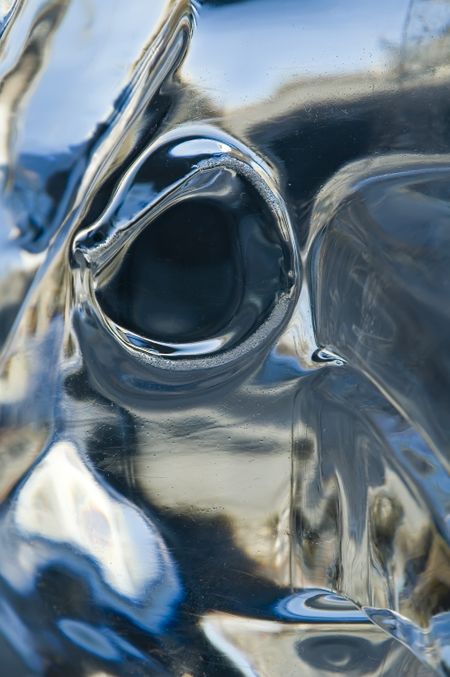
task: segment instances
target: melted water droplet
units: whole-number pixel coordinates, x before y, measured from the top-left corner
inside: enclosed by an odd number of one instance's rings
[[[344,359],[335,353],[327,349],[323,348],[319,348],[312,354],[312,361],[321,364],[329,364],[335,366],[343,366],[347,363]]]

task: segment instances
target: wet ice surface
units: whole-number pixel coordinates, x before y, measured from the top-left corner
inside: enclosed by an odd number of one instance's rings
[[[0,177],[0,662],[2,675],[130,675],[223,676],[447,674],[450,669],[449,452],[448,394],[450,385],[448,296],[450,263],[449,136],[448,108],[449,6],[436,0],[365,2],[234,0],[110,3],[63,0],[1,2]]]

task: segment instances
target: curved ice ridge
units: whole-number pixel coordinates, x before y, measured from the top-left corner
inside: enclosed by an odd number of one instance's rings
[[[446,647],[449,628],[448,604],[450,548],[448,509],[449,466],[447,398],[450,376],[446,352],[441,349],[449,339],[446,300],[448,285],[448,156],[394,156],[351,164],[333,178],[318,196],[312,215],[308,254],[308,272],[316,337],[320,345],[344,358],[347,366],[337,374],[321,375],[313,388],[315,404],[300,390],[297,401],[299,426],[297,439],[299,515],[296,520],[300,540],[299,557],[314,578],[314,558],[307,564],[308,534],[322,531],[324,543],[332,523],[336,524],[338,555],[326,574],[329,585],[365,607],[369,617],[411,649],[421,659],[443,673],[449,668]],[[326,429],[320,430],[315,410],[331,420],[333,441]],[[317,489],[316,480],[320,488],[313,504],[308,495]],[[307,429],[315,431],[316,438],[304,436]],[[330,511],[336,510],[339,517],[331,516]],[[330,461],[336,466],[330,473]]]

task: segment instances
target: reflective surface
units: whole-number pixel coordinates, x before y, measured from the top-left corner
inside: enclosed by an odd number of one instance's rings
[[[449,3],[444,0],[353,1],[181,0],[127,3],[65,0],[8,0],[0,4],[0,212],[0,661],[2,675],[175,675],[181,677],[325,675],[444,675],[450,671],[449,457],[450,319],[448,309],[450,254]]]

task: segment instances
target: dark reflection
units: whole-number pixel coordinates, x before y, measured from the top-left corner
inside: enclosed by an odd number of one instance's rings
[[[0,643],[2,662],[2,674],[6,677],[41,675],[58,677],[63,674],[75,677],[92,675],[97,671],[108,670],[111,674],[167,677],[171,674],[162,658],[160,644],[146,633],[139,633],[119,616],[106,613],[100,609],[93,609],[91,594],[83,579],[62,567],[50,567],[41,572],[35,589],[29,595],[13,594],[2,585],[0,589],[2,600],[0,604],[0,630],[6,641]],[[36,633],[38,627],[45,628],[45,632]]]
[[[381,652],[367,640],[362,638],[336,635],[321,637],[311,637],[297,643],[296,648],[299,656],[305,663],[325,673],[332,673],[349,675],[354,674],[360,675],[365,673],[367,668],[374,669],[374,662],[379,663],[383,658],[383,652]]]

